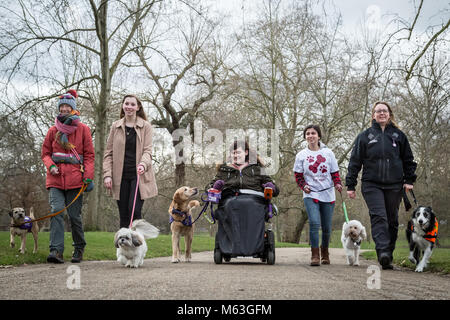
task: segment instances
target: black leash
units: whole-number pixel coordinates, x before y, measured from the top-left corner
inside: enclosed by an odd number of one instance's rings
[[[405,210],[408,211],[412,208],[412,206],[407,196],[407,194],[405,188],[403,188],[402,195],[405,207]],[[412,189],[409,190],[413,198],[414,204],[415,202],[416,207],[418,207],[418,203],[414,193]]]

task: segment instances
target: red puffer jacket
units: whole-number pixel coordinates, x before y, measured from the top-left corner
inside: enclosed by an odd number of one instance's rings
[[[88,126],[80,122],[76,131],[68,136],[68,140],[71,144],[75,145],[75,149],[81,157],[83,155],[84,167],[84,176],[80,170],[80,164],[60,163],[56,164],[52,159],[52,154],[56,152],[69,154],[70,150],[65,149],[54,139],[58,129],[54,126],[50,128],[45,138],[42,148],[41,157],[47,169],[46,188],[54,187],[60,189],[65,190],[81,188],[83,184],[82,179],[89,179],[93,180],[94,176],[94,164],[95,154],[90,130]],[[55,164],[59,170],[59,175],[52,175],[50,172],[50,167]]]

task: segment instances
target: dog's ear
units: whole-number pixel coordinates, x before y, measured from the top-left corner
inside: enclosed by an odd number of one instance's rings
[[[344,223],[343,227],[344,235],[345,237],[349,237],[350,230],[350,226],[349,223]]]
[[[174,195],[173,198],[173,202],[176,203],[180,203],[182,199],[181,198],[181,194],[180,190],[177,190]]]
[[[413,219],[414,219],[417,212],[419,208],[418,206],[415,210],[413,210],[411,217]]]
[[[9,215],[12,219],[13,215],[13,211],[12,210],[8,212]]]
[[[116,232],[114,239],[114,243],[116,248],[119,248],[118,241],[119,236],[119,232]]]
[[[142,245],[143,243],[142,239],[140,238],[136,232],[132,232],[132,240],[133,246],[138,247]]]
[[[363,226],[362,225],[361,234],[362,239],[365,239],[363,240],[367,239],[367,237],[366,228]]]

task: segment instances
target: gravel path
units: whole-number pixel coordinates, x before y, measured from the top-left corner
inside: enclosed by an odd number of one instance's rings
[[[170,257],[147,259],[140,269],[127,269],[115,261],[85,261],[80,264],[65,263],[61,265],[43,264],[0,269],[0,300],[15,299],[37,300],[44,299],[85,299],[90,300],[94,299],[107,300],[112,299],[177,300],[181,299],[210,300],[260,299],[264,300],[331,299],[357,300],[388,299],[415,299],[448,300],[450,296],[450,276],[425,272],[417,274],[411,270],[397,267],[393,270],[382,271],[375,262],[361,258],[359,267],[345,266],[344,249],[330,249],[331,264],[318,267],[309,266],[310,248],[276,248],[276,264],[272,266],[260,263],[259,259],[247,258],[232,259],[230,263],[214,264],[212,252],[193,253],[192,263],[171,264]],[[374,274],[370,268],[376,269]]]

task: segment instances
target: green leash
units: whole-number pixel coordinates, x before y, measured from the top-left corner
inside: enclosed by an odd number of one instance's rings
[[[342,196],[342,194],[339,190],[342,202],[343,212],[344,210],[345,219],[348,224],[349,221],[347,211],[345,203]]]

